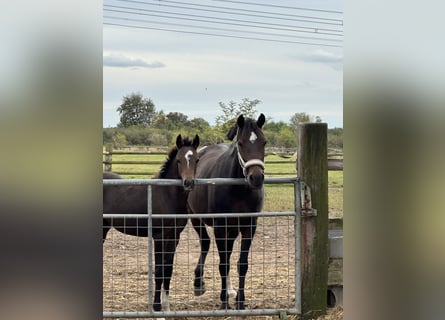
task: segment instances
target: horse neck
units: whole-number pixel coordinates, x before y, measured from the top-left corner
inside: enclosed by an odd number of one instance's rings
[[[160,170],[155,176],[154,178],[161,179],[179,179],[180,177],[176,163],[175,159],[178,151],[180,151],[175,148],[170,151],[170,152],[166,161],[162,166]]]
[[[183,190],[182,186],[170,186],[153,186],[154,199],[153,202],[159,212],[164,213],[186,213],[186,194]],[[175,161],[170,161],[167,167],[163,168],[163,174],[159,173],[156,176],[156,178],[165,179],[179,179],[181,178]]]
[[[227,154],[229,161],[227,161],[227,164],[232,168],[231,173],[231,177],[236,178],[244,178],[243,170],[239,162],[236,145],[233,143],[227,152]]]
[[[166,171],[166,173],[164,177],[162,178],[167,179],[180,179],[181,177],[179,173],[178,168],[175,161],[171,161]]]

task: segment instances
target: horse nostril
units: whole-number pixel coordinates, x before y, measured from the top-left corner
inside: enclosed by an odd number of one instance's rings
[[[189,189],[193,188],[194,184],[194,180],[186,179],[188,180],[184,180],[183,183],[183,185],[185,189]]]
[[[248,176],[248,181],[250,186],[253,187],[257,188],[261,187],[264,181],[264,175],[262,174],[257,174],[255,175],[253,174]]]

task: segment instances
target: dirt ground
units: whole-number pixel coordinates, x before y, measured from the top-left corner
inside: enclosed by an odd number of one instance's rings
[[[253,241],[249,256],[249,270],[247,274],[245,291],[246,299],[246,309],[287,309],[295,306],[295,273],[294,268],[295,260],[294,219],[290,217],[258,218],[257,231]],[[104,311],[146,311],[148,304],[148,238],[128,236],[113,229],[109,233],[103,247],[103,301]],[[175,257],[175,261],[170,294],[170,305],[171,311],[182,310],[219,310],[220,279],[218,268],[219,259],[213,238],[212,229],[208,229],[212,239],[212,243],[205,267],[205,279],[207,291],[203,296],[193,296],[193,271],[199,256],[200,249],[197,235],[189,223],[182,233]],[[231,276],[234,289],[238,287],[236,265],[239,255],[239,239],[236,240],[231,260]],[[249,319],[267,319],[272,317],[249,317]]]
[[[246,309],[283,309],[292,308],[295,304],[295,274],[294,269],[295,253],[293,218],[282,217],[280,218],[262,218],[258,220],[258,226],[249,257],[249,268],[246,281]],[[103,305],[104,311],[146,311],[148,307],[148,269],[147,247],[148,239],[125,235],[112,229],[109,233],[103,247]],[[175,257],[175,263],[170,295],[170,305],[172,311],[181,310],[219,310],[220,279],[218,268],[219,259],[213,239],[205,270],[205,278],[207,291],[204,295],[197,297],[193,295],[193,287],[194,269],[199,256],[199,244],[197,235],[192,228],[188,225],[181,235],[181,239]],[[238,255],[239,243],[235,243],[235,251],[232,257],[231,277],[234,287],[238,286],[236,266]],[[342,320],[343,308],[336,308],[317,320]],[[269,211],[282,211],[289,210],[287,198],[280,197],[275,201],[287,208],[274,209]],[[336,216],[341,213],[333,207],[328,214]],[[269,319],[273,317],[247,317],[251,319]],[[289,315],[288,319],[297,319]],[[334,188],[335,193],[340,188]],[[230,303],[233,307],[233,298]]]

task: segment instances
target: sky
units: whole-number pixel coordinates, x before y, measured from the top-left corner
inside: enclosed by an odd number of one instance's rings
[[[180,112],[191,118],[203,118],[214,126],[216,116],[222,113],[219,103],[240,102],[244,98],[261,100],[256,108],[259,113],[264,113],[270,120],[288,122],[293,114],[303,112],[313,116],[319,116],[331,128],[343,126],[343,1],[265,1],[183,0],[179,1],[155,0],[105,0],[103,18],[103,127],[115,127],[119,121],[117,109],[125,95],[140,93],[154,102],[157,111]]]

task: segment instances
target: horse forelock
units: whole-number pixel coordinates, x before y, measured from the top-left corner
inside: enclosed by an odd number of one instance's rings
[[[188,137],[186,137],[181,141],[183,142],[183,146],[192,146],[192,142],[193,143]]]
[[[249,118],[246,118],[244,122],[244,124],[241,128],[237,126],[236,135],[238,138],[239,140],[239,136],[240,132],[247,132],[248,136],[248,140],[250,137],[252,132],[257,132],[261,132],[261,128],[257,125],[257,121],[253,119]],[[257,135],[256,133],[254,134]]]

